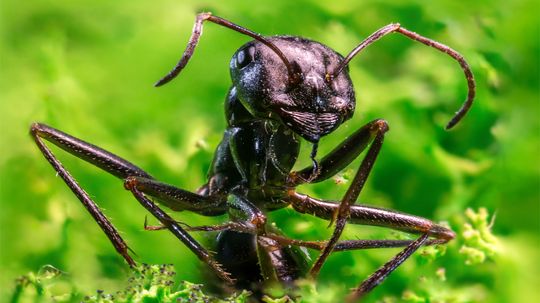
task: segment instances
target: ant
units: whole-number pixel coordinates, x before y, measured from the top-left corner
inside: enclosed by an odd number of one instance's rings
[[[276,281],[286,286],[305,275],[315,279],[329,255],[337,251],[376,248],[404,247],[405,248],[356,287],[346,299],[350,302],[356,301],[379,284],[421,246],[445,243],[456,237],[453,231],[424,218],[387,209],[355,204],[381,149],[385,135],[389,128],[386,121],[379,119],[373,120],[357,130],[321,159],[316,159],[318,142],[352,117],[355,107],[355,93],[348,72],[348,63],[363,49],[388,34],[397,33],[448,54],[460,64],[469,86],[466,100],[447,125],[447,130],[456,125],[471,107],[475,94],[475,82],[469,66],[461,55],[449,47],[403,28],[400,24],[389,24],[376,31],[344,57],[321,43],[295,36],[264,36],[209,13],[199,13],[196,18],[192,34],[180,60],[171,72],[155,84],[160,86],[175,78],[186,65],[193,54],[202,32],[203,22],[209,21],[254,38],[235,52],[230,62],[232,84],[225,101],[227,128],[217,149],[205,184],[194,193],[159,181],[137,166],[103,149],[44,124],[34,123],[31,127],[31,134],[46,159],[82,203],[108,237],[119,254],[132,266],[137,265],[128,252],[129,248],[115,228],[83,189],[57,159],[46,145],[45,140],[123,180],[125,188],[160,222],[160,226],[144,226],[147,230],[168,229],[220,278],[228,287],[261,290],[264,283]],[[336,226],[328,241],[305,241],[288,238],[267,222],[266,212],[290,206],[297,211],[328,220]],[[366,154],[341,201],[327,201],[299,193],[295,189],[299,184],[320,182],[334,176],[367,149]],[[339,240],[346,223],[380,226],[420,235],[416,240]],[[228,215],[229,222],[213,226],[190,227],[175,221],[156,204],[154,200],[174,211],[189,211],[208,216]],[[197,242],[187,231],[219,231],[214,254]],[[301,138],[312,144],[311,165],[298,171],[291,171],[299,155]],[[302,247],[320,250],[320,254],[309,269]]]

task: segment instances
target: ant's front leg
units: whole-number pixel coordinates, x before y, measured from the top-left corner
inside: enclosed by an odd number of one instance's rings
[[[306,182],[313,183],[317,183],[329,179],[338,173],[358,157],[375,138],[378,133],[385,133],[388,129],[388,125],[383,119],[376,119],[363,126],[348,137],[318,162],[318,175],[312,176],[314,170],[313,166],[309,166],[299,171],[292,172],[289,176],[288,185],[294,187]]]
[[[219,204],[214,198],[201,196],[170,186],[162,185],[141,169],[129,162],[105,150],[48,126],[40,123],[34,123],[31,127],[30,131],[37,145],[47,160],[85,207],[108,237],[115,248],[131,266],[135,266],[135,262],[127,252],[129,248],[116,229],[101,211],[96,204],[57,159],[42,139],[49,141],[71,154],[89,163],[94,165],[119,178],[127,180],[127,186],[139,200],[142,205],[146,208],[165,225],[171,226],[170,230],[200,258],[210,266],[224,281],[233,282],[216,262],[212,261],[207,250],[198,243],[183,229],[154,204],[143,196],[140,190],[133,186],[134,180],[144,180],[150,194],[154,193],[168,206],[175,210],[182,210],[186,209],[203,214],[220,211]]]
[[[366,155],[361,164],[354,178],[331,219],[331,222],[335,221],[336,225],[332,236],[311,268],[310,273],[312,277],[316,277],[320,271],[324,263],[332,251],[342,233],[350,213],[350,208],[355,202],[361,192],[375,161],[383,143],[384,135],[389,129],[385,120],[377,119],[367,124],[354,133],[333,150],[320,161],[319,168],[319,174],[313,178],[308,175],[313,171],[313,167],[309,167],[298,172],[291,173],[289,183],[291,187],[309,180],[312,182],[318,182],[329,178],[334,175],[350,163],[371,143]]]

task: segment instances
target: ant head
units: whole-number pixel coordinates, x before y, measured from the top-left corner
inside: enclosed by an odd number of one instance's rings
[[[343,61],[343,57],[331,49],[317,42],[297,37],[287,37],[280,36],[266,39],[278,48],[287,59],[287,63],[273,50],[266,45],[258,41],[251,41],[240,48],[233,56],[230,63],[231,76],[239,99],[252,115],[260,117],[273,117],[278,118],[295,132],[307,140],[316,143],[323,136],[331,132],[352,116],[355,106],[355,97],[352,83],[346,69],[331,79],[328,75]]]
[[[399,23],[390,24],[378,30],[363,41],[344,58],[329,48],[319,43],[302,38],[279,36],[266,38],[252,31],[209,13],[199,13],[197,17],[189,42],[179,62],[168,74],[157,82],[156,86],[162,86],[176,77],[186,65],[191,57],[202,33],[202,25],[204,21],[210,21],[256,39],[246,44],[235,53],[230,63],[233,85],[243,106],[254,116],[261,117],[279,118],[295,132],[304,138],[314,143],[314,150],[320,138],[336,129],[341,123],[352,116],[355,105],[353,86],[349,77],[347,67],[352,58],[369,45],[386,35],[395,32],[445,53],[458,62],[464,72],[468,87],[467,99],[445,127],[449,129],[456,125],[466,114],[472,105],[475,94],[475,81],[470,67],[461,55],[449,47],[403,28]]]

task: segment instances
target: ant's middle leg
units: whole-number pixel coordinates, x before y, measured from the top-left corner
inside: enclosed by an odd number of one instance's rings
[[[153,215],[161,222],[161,224],[177,237],[182,242],[194,253],[196,254],[199,259],[210,266],[216,274],[216,275],[229,284],[232,284],[234,281],[226,270],[223,269],[221,264],[214,260],[209,251],[203,247],[172,218],[153,202],[145,196],[145,194],[138,189],[138,182],[136,177],[130,177],[126,179],[124,186],[127,190],[131,191],[135,198]]]
[[[437,224],[425,218],[404,213],[389,209],[386,209],[363,204],[350,206],[350,216],[347,220],[351,224],[367,225],[385,227],[410,233],[419,234],[427,234],[431,237],[440,240],[438,243],[445,243],[454,238],[455,234],[452,230]],[[289,200],[294,209],[298,212],[308,214],[324,219],[331,220],[336,211],[339,209],[340,204],[335,202],[318,199],[291,191],[289,193]]]
[[[216,250],[216,258],[224,267],[239,276],[239,283],[243,283],[242,280],[245,275],[251,276],[248,280],[253,279],[255,274],[260,273],[262,281],[266,283],[270,281],[279,282],[287,286],[293,281],[304,275],[308,265],[297,255],[305,256],[300,251],[289,246],[301,246],[294,243],[281,245],[280,239],[288,239],[278,235],[280,231],[271,225],[267,225],[267,218],[264,212],[247,198],[241,190],[234,190],[228,195],[227,204],[230,221],[223,224],[206,226],[186,227],[188,231],[220,231],[218,238]],[[250,260],[252,252],[256,254],[256,260]],[[163,228],[159,226],[150,228],[154,230]]]
[[[148,187],[151,195],[152,190],[159,192],[158,196],[168,206],[175,210],[186,209],[203,214],[214,211],[219,204],[214,198],[201,196],[170,186],[158,186],[159,182],[155,181],[150,175],[131,163],[103,149],[43,124],[35,123],[31,126],[30,131],[38,147],[46,159],[82,203],[108,237],[115,248],[132,267],[136,264],[128,253],[128,246],[119,234],[117,230],[101,211],[97,205],[64,167],[43,141],[43,138],[71,154],[121,179],[132,180],[143,180],[147,183],[154,185]],[[171,226],[170,230],[200,258],[215,270],[217,275],[226,281],[231,282],[229,278],[216,262],[211,261],[209,252],[198,243],[184,230],[158,207],[142,196],[141,190],[129,188],[134,194],[142,205],[146,208],[165,225]],[[172,193],[176,194],[172,197],[166,198]]]
[[[374,245],[378,247],[391,247],[406,246],[404,249],[381,267],[374,273],[360,284],[358,288],[354,289],[348,298],[348,302],[355,302],[365,294],[370,291],[379,284],[393,271],[423,245],[440,244],[448,242],[455,237],[455,233],[451,230],[443,226],[436,224],[428,219],[391,210],[364,205],[353,205],[350,209],[350,216],[347,221],[354,224],[367,225],[386,227],[411,233],[422,234],[419,238],[413,241],[391,240],[371,240],[365,243],[361,240],[357,240],[338,242],[333,251],[340,250],[371,248],[370,245]],[[301,194],[290,192],[289,197],[293,208],[299,212],[310,214],[325,219],[331,219],[333,215],[339,208],[340,204],[333,202],[320,200]],[[435,238],[430,240],[429,237]]]

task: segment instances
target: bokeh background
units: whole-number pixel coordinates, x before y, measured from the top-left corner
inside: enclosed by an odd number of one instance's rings
[[[65,272],[70,282],[52,292],[75,291],[78,295],[93,294],[98,288],[112,292],[123,287],[129,270],[91,218],[42,157],[27,132],[32,121],[40,121],[101,146],[132,161],[164,181],[193,191],[203,183],[212,155],[224,128],[223,103],[230,81],[227,69],[231,54],[249,38],[213,24],[205,24],[205,32],[190,63],[177,80],[158,90],[151,85],[176,63],[188,39],[196,12],[209,11],[266,35],[299,35],[321,41],[344,55],[373,31],[391,22],[399,22],[407,28],[451,46],[463,54],[472,66],[478,85],[477,99],[470,113],[456,129],[446,133],[442,128],[466,95],[466,84],[459,66],[446,55],[397,35],[386,37],[355,58],[349,66],[358,101],[355,117],[340,129],[323,140],[320,155],[372,118],[385,118],[392,128],[360,201],[447,222],[459,235],[445,250],[424,250],[406,263],[368,297],[366,301],[459,302],[538,302],[540,257],[539,68],[540,41],[538,3],[534,0],[461,2],[457,1],[296,1],[275,0],[258,2],[236,1],[27,1],[1,0],[0,5],[0,224],[0,300],[7,302],[12,296],[16,277],[49,264]],[[174,263],[180,279],[204,284],[199,261],[168,232],[144,232],[143,224],[146,214],[118,180],[54,148],[58,156],[113,221],[143,263]],[[334,254],[323,269],[319,284],[321,301],[328,288],[339,293],[353,287],[398,251],[394,249]],[[294,213],[290,208],[272,214],[272,220],[288,234],[305,239],[320,239],[328,236],[327,222]],[[467,254],[466,208],[487,210],[494,238],[486,240],[487,245]],[[301,191],[323,198],[340,199],[357,163],[334,179],[318,185],[301,187]],[[348,227],[343,238],[408,237],[378,228]],[[210,219],[182,212],[174,217],[194,225],[225,221],[225,217]],[[308,163],[309,147],[305,146],[299,166]],[[210,242],[214,234],[198,235],[202,242]]]

